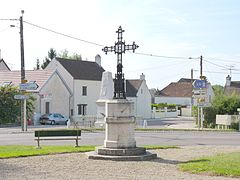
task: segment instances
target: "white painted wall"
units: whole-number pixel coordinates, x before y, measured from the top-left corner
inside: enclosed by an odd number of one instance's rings
[[[64,81],[67,85],[71,91],[72,94],[74,94],[74,80],[70,73],[55,59],[53,59],[48,65],[46,68],[46,70],[48,69],[52,69],[56,70],[57,68],[57,70],[62,77]],[[74,104],[73,95],[70,100],[70,110],[71,112],[71,109],[74,109]],[[70,115],[70,111],[69,113]]]
[[[145,81],[144,79],[141,85],[137,94],[137,97],[127,97],[128,100],[132,102],[134,102],[134,108],[135,116],[138,117],[147,118],[151,118],[151,95]]]
[[[65,82],[71,90],[73,92],[74,87],[72,86],[74,86],[73,83],[73,78],[69,72],[55,59],[53,59],[48,65],[45,69],[48,70],[48,69],[52,69],[56,70],[57,69],[59,73],[60,73],[63,78]]]
[[[78,104],[87,104],[87,110],[86,115],[96,115],[97,113],[97,106],[96,102],[99,98],[100,92],[101,81],[96,81],[78,80],[74,80],[74,116],[76,116],[78,112]],[[87,86],[87,96],[82,96],[82,88],[83,86]]]
[[[40,112],[41,114],[45,114],[45,104],[46,102],[50,102],[50,113],[60,113],[68,117],[70,113],[70,103],[69,105],[70,97],[70,93],[56,72],[53,75],[48,81],[42,88],[39,93],[39,100]]]
[[[156,96],[155,99],[155,103],[157,104],[162,103],[173,104],[180,105],[184,105],[189,106],[191,103],[191,97],[170,97],[160,96]]]

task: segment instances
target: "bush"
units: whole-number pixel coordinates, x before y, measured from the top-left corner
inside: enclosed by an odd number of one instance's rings
[[[211,128],[215,128],[216,122],[216,111],[214,107],[206,107],[203,109],[204,115],[204,124],[203,122],[204,127]]]

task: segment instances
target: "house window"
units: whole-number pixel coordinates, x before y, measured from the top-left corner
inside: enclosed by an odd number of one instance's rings
[[[49,114],[50,110],[50,102],[46,102],[45,105],[45,113],[48,114]]]
[[[143,89],[141,89],[141,94],[143,94]]]
[[[86,115],[87,108],[87,104],[78,104],[78,115]]]
[[[83,86],[82,89],[82,96],[87,96],[87,86]]]

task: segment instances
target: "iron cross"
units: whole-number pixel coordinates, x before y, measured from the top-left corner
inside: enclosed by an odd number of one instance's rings
[[[121,26],[120,26],[116,32],[118,35],[118,41],[114,43],[116,44],[113,46],[107,47],[107,46],[102,49],[105,53],[106,54],[109,52],[115,52],[113,53],[117,54],[117,74],[115,74],[114,85],[114,99],[126,99],[125,89],[124,80],[124,75],[122,72],[122,67],[123,69],[122,62],[122,54],[126,52],[124,51],[131,50],[134,52],[139,46],[135,44],[135,42],[134,41],[132,45],[126,45],[125,42],[122,41],[122,34],[124,31]]]

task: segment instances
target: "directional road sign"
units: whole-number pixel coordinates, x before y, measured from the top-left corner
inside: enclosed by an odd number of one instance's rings
[[[198,79],[194,81],[193,84],[192,84],[195,89],[199,89],[206,88],[207,87],[207,83],[206,80],[198,80]]]
[[[39,87],[35,82],[32,82],[28,83],[23,83],[18,86],[20,86],[20,90],[35,90]]]
[[[14,99],[22,100],[30,98],[26,95],[17,94],[19,95],[14,95]]]

